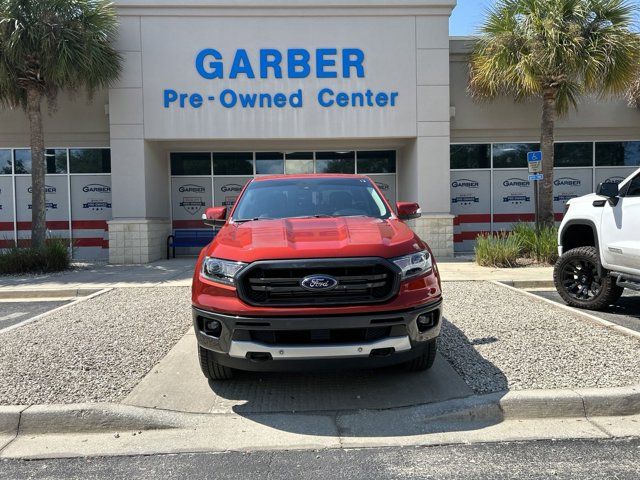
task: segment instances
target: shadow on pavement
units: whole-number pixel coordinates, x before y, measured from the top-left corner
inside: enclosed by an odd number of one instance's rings
[[[260,373],[242,372],[234,380],[223,382],[209,382],[209,387],[216,397],[216,403],[211,411],[216,413],[216,405],[230,407],[233,412],[254,421],[283,431],[320,436],[327,435],[327,416],[335,417],[341,435],[356,437],[387,437],[408,436],[447,431],[469,431],[500,423],[503,419],[498,402],[507,390],[507,380],[503,373],[474,349],[472,345],[497,341],[493,338],[469,339],[456,327],[445,320],[440,343],[440,352],[432,369],[421,373],[405,372],[401,366],[373,370],[288,373]],[[474,385],[488,381],[496,393],[479,398],[463,379]],[[453,363],[458,371],[451,366],[445,357],[463,359]]]

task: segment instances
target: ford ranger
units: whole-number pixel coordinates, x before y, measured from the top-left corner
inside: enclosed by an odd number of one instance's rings
[[[210,207],[202,217],[207,225],[222,227],[214,239],[200,254],[194,274],[192,291],[193,319],[202,371],[211,381],[231,378],[235,370],[263,371],[382,366],[400,364],[413,371],[426,370],[433,365],[441,323],[442,291],[437,267],[429,247],[403,221],[421,216],[416,203],[398,203],[394,211],[373,181],[364,175],[296,175],[260,177],[248,182],[228,216],[226,207]]]
[[[606,308],[620,298],[625,288],[640,290],[640,169],[620,183],[603,183],[598,186],[596,193],[573,199],[567,203],[567,212],[559,229],[559,251],[560,257],[555,266],[554,277],[556,289],[567,304],[580,308],[598,310]]]

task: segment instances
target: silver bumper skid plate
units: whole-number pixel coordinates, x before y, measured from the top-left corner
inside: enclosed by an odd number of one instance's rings
[[[249,353],[271,354],[273,360],[284,359],[307,359],[353,357],[368,357],[373,350],[393,348],[395,353],[412,349],[408,335],[402,337],[392,337],[367,343],[332,345],[317,345],[313,346],[301,345],[269,345],[257,342],[243,341],[232,341],[229,356],[236,358],[246,358]]]

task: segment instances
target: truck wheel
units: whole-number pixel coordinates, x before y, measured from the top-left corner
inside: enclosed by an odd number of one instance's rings
[[[202,371],[209,380],[227,380],[233,378],[233,369],[220,364],[214,360],[213,356],[209,350],[199,346],[199,358]]]
[[[556,263],[554,270],[554,283],[559,294],[568,305],[581,309],[602,310],[618,300],[625,289],[616,285],[616,279],[610,276],[606,270],[602,270],[602,276],[598,273],[600,263],[598,253],[595,247],[582,247],[566,251]]]
[[[411,372],[416,372],[425,371],[429,369],[433,366],[435,359],[437,351],[437,339],[433,339],[435,340],[430,341],[424,353],[420,356],[415,358],[408,362],[404,364],[405,369]]]

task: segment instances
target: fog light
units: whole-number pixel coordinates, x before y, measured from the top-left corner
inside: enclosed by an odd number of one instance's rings
[[[417,324],[419,332],[424,332],[429,329],[433,327],[435,324],[433,312],[422,314],[417,317]]]
[[[205,319],[204,324],[204,330],[206,334],[215,337],[219,337],[221,333],[222,327],[220,322],[216,320]]]

